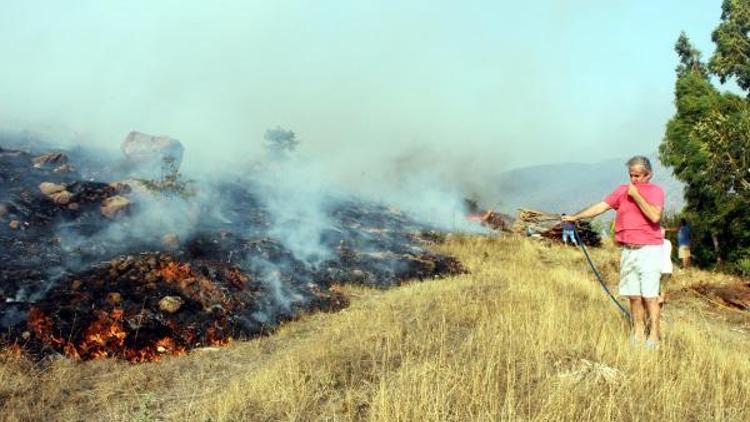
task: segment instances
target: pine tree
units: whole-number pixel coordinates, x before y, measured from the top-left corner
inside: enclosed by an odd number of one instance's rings
[[[750,87],[750,38],[748,34],[750,30],[750,0],[724,0],[722,7],[721,22],[712,34],[712,39],[717,47],[710,61],[709,65],[711,72],[718,76],[722,84],[730,78],[734,77],[741,88],[747,91]]]

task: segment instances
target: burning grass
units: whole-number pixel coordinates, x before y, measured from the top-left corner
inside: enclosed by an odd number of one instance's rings
[[[442,247],[464,261],[471,273],[440,281],[408,284],[389,291],[353,286],[336,287],[352,300],[352,305],[338,313],[309,315],[282,325],[274,335],[190,354],[141,365],[127,365],[111,358],[76,364],[66,359],[51,359],[35,363],[6,350],[0,369],[0,411],[8,420],[80,419],[239,420],[304,420],[327,419],[419,420],[748,420],[750,416],[750,373],[746,352],[750,344],[747,313],[715,306],[704,297],[684,290],[699,280],[704,285],[729,285],[731,279],[698,270],[678,271],[668,289],[662,349],[653,352],[628,346],[625,323],[591,276],[578,250],[525,239],[455,238]],[[617,257],[614,249],[605,248],[592,251],[607,280],[614,283]]]
[[[213,278],[195,272],[189,263],[181,263],[166,255],[144,254],[136,259],[125,258],[116,260],[58,284],[49,294],[56,300],[30,306],[26,325],[32,336],[19,335],[15,338],[29,337],[22,345],[25,350],[38,357],[57,352],[75,360],[84,360],[108,357],[119,357],[135,363],[156,360],[167,354],[182,355],[194,347],[225,345],[233,336],[258,334],[238,323],[238,318],[250,309],[260,286],[248,286],[249,278],[236,268],[218,267]],[[319,306],[328,303],[330,298],[321,296]]]

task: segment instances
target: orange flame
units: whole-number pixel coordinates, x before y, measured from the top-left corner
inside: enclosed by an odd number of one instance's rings
[[[37,308],[32,306],[28,311],[27,326],[36,334],[40,337],[45,337],[50,330],[51,330],[52,324],[51,320],[44,313],[44,312]]]
[[[15,343],[13,343],[0,352],[0,357],[4,356],[5,355],[12,357],[17,358],[21,357],[23,354],[23,349],[19,344]]]
[[[110,356],[116,354],[123,346],[128,333],[124,331],[120,322],[122,318],[123,313],[122,309],[115,308],[110,315],[105,312],[99,312],[96,320],[89,325],[84,332],[84,339],[77,349],[75,354],[71,353],[72,357],[79,353],[78,350],[82,351],[93,359]]]
[[[229,282],[234,286],[240,289],[244,288],[245,284],[249,281],[249,277],[238,269],[234,268],[227,271],[225,271],[225,275]]]
[[[164,279],[168,282],[172,282],[186,278],[191,276],[191,268],[189,263],[181,264],[174,262],[170,262],[167,264],[162,266],[161,270],[161,274]]]
[[[73,360],[79,360],[118,357],[124,358],[133,363],[156,361],[167,355],[187,355],[187,344],[193,344],[198,339],[199,335],[191,329],[179,329],[176,321],[169,321],[170,328],[182,334],[175,338],[165,336],[148,342],[141,348],[133,348],[126,345],[128,333],[123,327],[124,321],[124,310],[120,308],[115,308],[110,312],[99,310],[95,311],[95,317],[82,332],[82,339],[79,343],[67,341],[52,334],[55,327],[53,319],[38,308],[32,307],[29,311],[27,322],[28,326],[42,342],[53,346]],[[231,340],[220,327],[214,326],[207,328],[200,342],[209,346],[226,346]],[[171,270],[189,271],[189,266],[173,266]]]
[[[215,327],[209,327],[206,331],[206,337],[205,335],[207,345],[212,346],[224,346],[229,343],[229,339],[222,334],[217,331]]]
[[[31,307],[28,312],[27,325],[42,341],[58,346],[65,344],[65,340],[55,336],[52,334],[53,322],[43,311],[36,307]]]

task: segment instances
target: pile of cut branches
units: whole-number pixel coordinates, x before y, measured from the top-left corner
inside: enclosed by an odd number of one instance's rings
[[[553,240],[558,242],[562,242],[562,222],[560,214],[547,213],[543,211],[522,208],[518,210],[518,215],[512,227],[514,233],[532,236],[539,236]],[[587,246],[601,246],[601,238],[588,221],[577,221],[575,224],[578,235]]]

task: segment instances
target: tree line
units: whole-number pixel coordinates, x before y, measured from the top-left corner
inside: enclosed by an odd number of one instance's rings
[[[701,53],[693,46],[685,33],[681,33],[674,47],[680,60],[676,69],[675,98],[676,112],[667,124],[664,138],[659,148],[659,156],[662,163],[672,168],[677,179],[685,183],[685,206],[681,215],[691,223],[693,230],[692,248],[695,262],[699,265],[706,266],[718,264],[726,269],[750,275],[750,156],[750,17],[750,0],[724,0],[720,22],[711,35],[716,48],[708,62],[703,61]],[[721,92],[712,81],[718,80],[722,84],[732,80],[736,83],[739,93]]]

